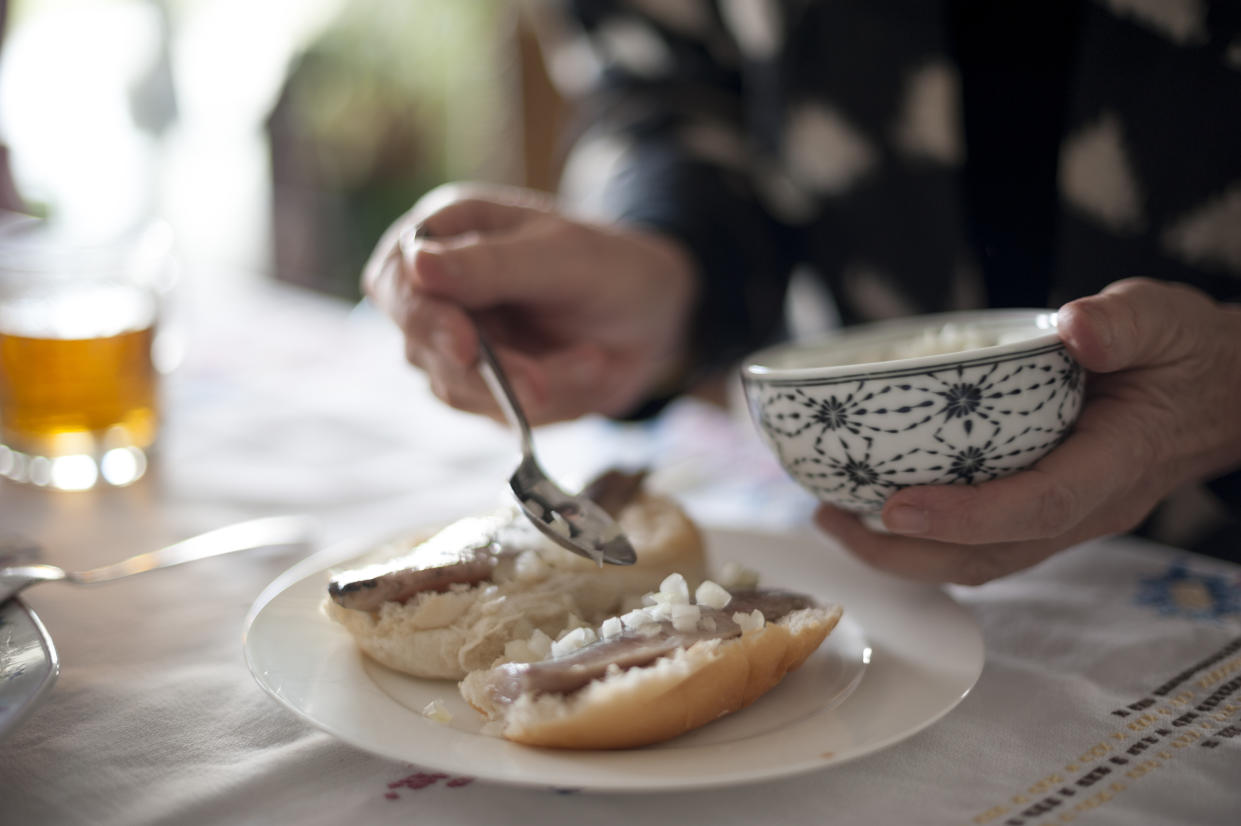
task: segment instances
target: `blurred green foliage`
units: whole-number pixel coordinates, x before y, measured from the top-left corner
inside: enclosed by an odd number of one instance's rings
[[[518,122],[510,59],[511,5],[500,0],[357,0],[342,5],[338,15],[295,61],[269,124],[275,187],[277,270],[282,278],[354,298],[359,270],[385,227],[430,188],[448,180],[503,177],[515,145],[508,135]]]

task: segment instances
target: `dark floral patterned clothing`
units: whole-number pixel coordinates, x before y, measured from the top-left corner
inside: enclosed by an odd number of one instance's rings
[[[978,0],[577,0],[564,4],[564,27],[551,52],[553,72],[581,99],[586,115],[566,175],[566,196],[586,211],[656,227],[688,243],[708,281],[701,357],[723,363],[776,334],[789,278],[797,264],[808,267],[827,283],[844,322],[970,306],[1053,306],[1132,274],[1190,282],[1221,298],[1241,296],[1241,4],[1228,0],[1124,0],[1025,2]]]
[[[696,325],[696,368],[717,369],[783,332],[786,293],[794,270],[806,270],[826,286],[841,322],[977,306],[1054,306],[1135,274],[1190,283],[1223,300],[1241,299],[1241,2],[1223,0],[559,0],[547,54],[554,79],[578,101],[582,126],[568,158],[563,188],[566,204],[584,215],[646,224],[683,241],[695,257],[707,287]]]

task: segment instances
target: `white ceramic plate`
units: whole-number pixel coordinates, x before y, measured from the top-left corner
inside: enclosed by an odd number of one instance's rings
[[[708,530],[707,541],[713,565],[732,559],[762,572],[762,585],[787,587],[845,607],[845,617],[818,652],[779,686],[748,708],[667,743],[638,750],[573,752],[526,748],[480,733],[482,719],[459,698],[455,683],[421,680],[395,673],[361,656],[347,632],[320,613],[330,567],[361,554],[362,547],[330,549],[307,559],[275,580],[257,600],[247,621],[244,645],[247,662],[258,683],[281,703],[312,724],[368,752],[426,767],[501,783],[618,792],[696,789],[771,779],[821,769],[895,744],[938,720],[963,699],[980,675],[984,657],[981,633],[973,617],[940,590],[895,580],[866,568],[817,539]],[[440,699],[454,716],[449,724],[436,723],[419,713],[433,699]]]
[[[33,710],[52,687],[59,672],[58,656],[51,639],[36,614],[16,597],[0,603],[0,741]]]

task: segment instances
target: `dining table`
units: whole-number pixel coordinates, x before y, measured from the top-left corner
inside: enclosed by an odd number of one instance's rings
[[[837,646],[748,708],[686,737],[623,753],[553,753],[505,742],[481,730],[462,705],[448,725],[401,696],[455,695],[451,681],[429,687],[371,664],[316,606],[328,568],[394,534],[427,529],[502,505],[518,452],[517,437],[498,422],[452,409],[434,397],[424,376],[405,361],[400,332],[376,310],[256,276],[189,292],[177,319],[185,356],[162,380],[163,427],[147,473],[131,485],[70,492],[0,480],[0,535],[24,538],[42,560],[73,570],[102,565],[240,520],[277,515],[304,515],[313,528],[308,539],[208,559],[93,586],[49,582],[27,589],[19,600],[46,631],[57,674],[0,738],[0,824],[10,826],[179,824],[633,824],[637,823],[788,824],[1233,824],[1241,822],[1241,566],[1128,536],[1105,537],[1065,551],[1027,570],[976,587],[919,585],[870,569],[813,527],[814,499],[783,472],[730,387],[722,405],[686,397],[643,422],[589,417],[536,429],[535,442],[548,472],[569,486],[613,466],[649,468],[652,487],[676,499],[704,533],[709,561],[716,549],[778,585],[818,588],[845,608]],[[0,698],[28,664],[6,662],[0,650]]]

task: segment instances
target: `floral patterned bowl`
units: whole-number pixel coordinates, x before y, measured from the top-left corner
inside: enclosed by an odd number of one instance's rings
[[[849,328],[819,341],[774,346],[752,355],[742,367],[742,381],[750,412],[762,436],[794,479],[824,502],[856,512],[877,512],[893,492],[911,485],[985,482],[1027,468],[1067,437],[1079,413],[1084,390],[1083,372],[1059,340],[1053,310],[995,310],[922,316]]]

